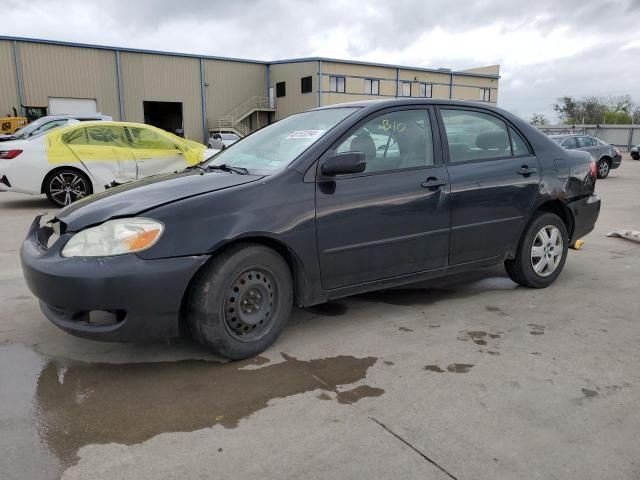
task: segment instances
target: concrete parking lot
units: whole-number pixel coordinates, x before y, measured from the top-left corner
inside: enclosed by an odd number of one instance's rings
[[[366,294],[294,313],[291,323],[274,346],[254,360],[223,364],[187,339],[170,345],[139,345],[99,343],[71,337],[47,323],[22,279],[18,255],[19,246],[35,213],[53,210],[44,199],[0,192],[0,477],[4,479],[141,479],[262,478],[579,479],[638,479],[640,470],[640,244],[604,236],[609,230],[640,229],[640,163],[625,158],[622,167],[596,185],[604,203],[600,218],[581,251],[571,251],[563,273],[552,287],[541,291],[515,287],[501,267],[402,289]]]

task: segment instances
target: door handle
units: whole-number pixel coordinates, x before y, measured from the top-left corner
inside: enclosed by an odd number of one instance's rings
[[[516,172],[519,174],[525,176],[538,172],[536,168],[529,168],[528,166],[524,165]]]
[[[439,187],[447,184],[448,183],[446,180],[442,179],[438,179],[431,177],[425,181],[421,183],[421,186],[427,188]]]

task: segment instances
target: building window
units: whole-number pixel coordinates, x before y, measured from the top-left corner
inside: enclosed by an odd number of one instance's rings
[[[411,95],[411,82],[406,82],[402,81],[404,82],[400,82],[399,89],[399,96],[404,97],[410,97]]]
[[[280,82],[276,83],[276,97],[284,97],[286,94],[286,82]]]
[[[364,93],[366,94],[375,95],[379,95],[379,80],[375,79],[365,79],[364,88]]]
[[[345,77],[331,76],[330,77],[330,89],[329,87],[330,92],[334,92],[343,93],[345,92]]]
[[[419,97],[428,98],[432,98],[432,85],[430,84],[424,83],[420,83],[419,86]]]
[[[301,78],[301,93],[308,93],[312,92],[312,76],[309,76]]]
[[[490,102],[490,88],[481,88],[480,91],[480,97],[481,101],[486,102]]]

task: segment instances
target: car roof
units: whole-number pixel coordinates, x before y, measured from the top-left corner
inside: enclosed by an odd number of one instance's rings
[[[112,118],[102,114],[97,113],[95,114],[65,114],[49,115],[38,118],[41,119],[51,120],[64,119],[86,119]]]
[[[356,101],[330,105],[319,107],[313,110],[349,107],[355,107],[373,109],[378,109],[406,105],[439,105],[462,106],[473,106],[498,111],[503,111],[492,104],[485,102],[479,102],[472,101],[426,98],[419,98],[401,97],[399,98],[370,100],[362,101]]]

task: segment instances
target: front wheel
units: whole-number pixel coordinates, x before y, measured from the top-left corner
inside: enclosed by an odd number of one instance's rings
[[[637,154],[632,153],[631,156],[632,159],[635,160],[640,160],[640,153],[635,153]]]
[[[49,174],[46,178],[44,184],[44,191],[49,201],[59,207],[63,207],[89,195],[92,193],[92,186],[90,180],[83,172],[73,169],[60,169]]]
[[[293,301],[293,284],[289,267],[285,260],[275,251],[259,244],[243,244],[231,248],[212,259],[197,275],[190,290],[187,306],[187,319],[194,338],[201,344],[224,358],[238,360],[254,356],[269,347],[281,333],[289,319]]]
[[[600,180],[605,178],[609,175],[610,171],[610,166],[609,161],[605,159],[600,159],[597,166],[598,168],[597,176]]]
[[[534,218],[525,231],[518,247],[516,258],[504,262],[507,272],[512,280],[520,285],[532,288],[544,288],[551,284],[559,276],[565,263],[569,244],[568,232],[564,223],[560,217],[552,213],[540,212]]]

